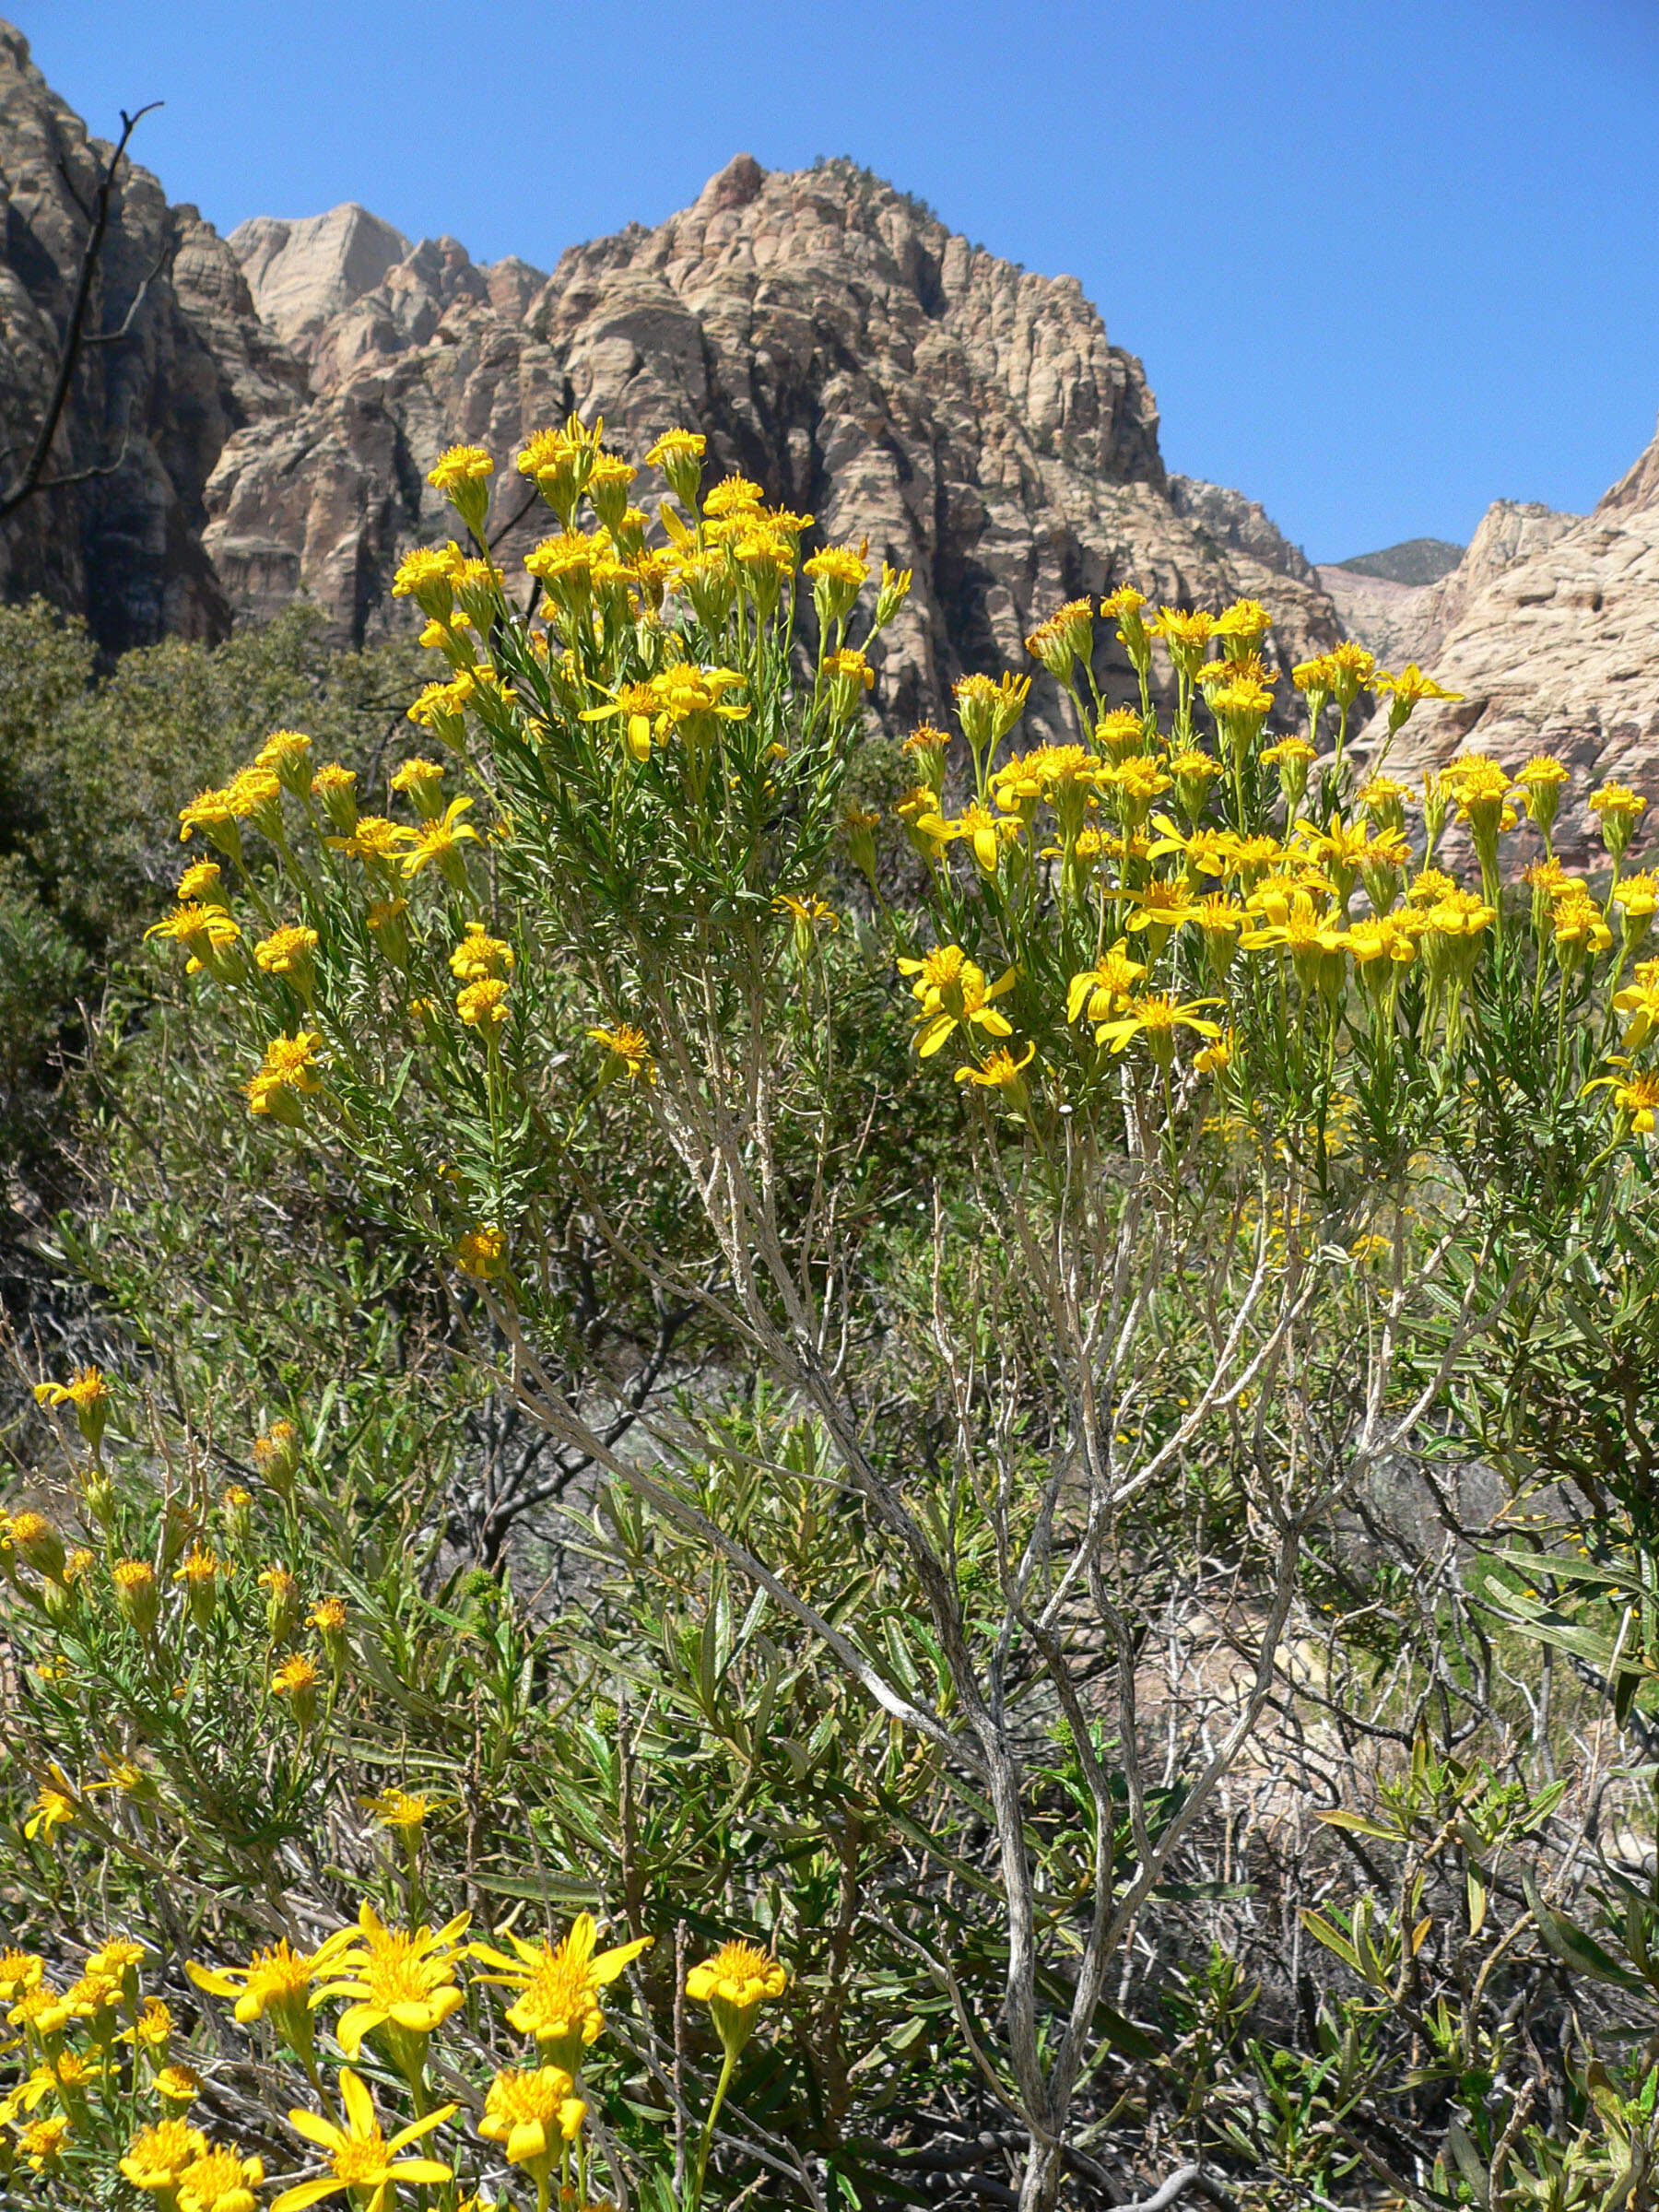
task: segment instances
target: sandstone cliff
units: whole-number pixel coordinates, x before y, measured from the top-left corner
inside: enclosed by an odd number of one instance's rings
[[[1399,758],[1410,770],[1441,763],[1465,744],[1490,752],[1513,768],[1538,748],[1557,752],[1575,771],[1558,841],[1572,863],[1598,865],[1602,852],[1582,800],[1597,782],[1623,780],[1659,802],[1659,445],[1657,441],[1586,517],[1559,513],[1541,506],[1500,502],[1489,510],[1459,568],[1421,596],[1401,645],[1465,698],[1461,703],[1422,710],[1407,726]]]
[[[1255,505],[1225,488],[1165,476],[1155,405],[1139,361],[1113,343],[1075,279],[1040,277],[972,248],[913,202],[847,162],[772,175],[740,155],[677,217],[567,251],[551,275],[515,258],[480,268],[452,238],[415,242],[358,206],[300,220],[258,218],[225,241],[137,165],[124,165],[91,327],[122,335],[87,350],[52,472],[109,471],[28,501],[0,530],[3,587],[11,597],[38,589],[88,617],[112,649],[173,630],[206,635],[309,596],[343,643],[374,638],[407,619],[389,583],[403,550],[451,524],[423,478],[439,450],[458,438],[488,445],[501,468],[502,559],[512,566],[547,524],[510,465],[527,432],[578,408],[636,456],[667,423],[689,420],[712,432],[714,467],[740,467],[779,499],[816,513],[822,536],[869,540],[872,555],[915,571],[912,602],[886,639],[880,707],[895,721],[939,711],[950,680],[967,668],[1025,664],[1023,635],[1055,603],[1132,578],[1159,598],[1218,603],[1243,591],[1273,603],[1285,660],[1335,641],[1338,621],[1314,573]],[[0,28],[0,166],[7,223],[0,260],[0,406],[14,446],[39,422],[103,152],[31,65],[21,36]]]
[[[441,443],[465,436],[509,460],[527,430],[576,407],[637,454],[666,422],[693,421],[712,432],[718,465],[742,468],[784,501],[815,513],[826,536],[859,539],[917,579],[911,605],[886,641],[882,707],[898,719],[937,709],[948,682],[965,668],[1023,662],[1022,639],[1037,616],[1064,598],[1130,577],[1161,596],[1218,600],[1244,590],[1270,599],[1282,616],[1281,651],[1297,655],[1336,637],[1335,616],[1305,559],[1241,495],[1166,477],[1158,448],[1156,408],[1138,360],[1114,346],[1074,279],[1038,277],[974,250],[900,194],[844,162],[784,175],[737,157],[680,216],[567,252],[549,278],[515,260],[480,270],[447,238],[387,260],[394,235],[355,208],[303,225],[246,224],[231,239],[261,311],[311,361],[313,399],[279,426],[260,426],[229,441],[209,488],[206,546],[235,605],[260,615],[308,590],[343,637],[371,637],[400,618],[386,587],[398,553],[447,523],[421,479]],[[539,505],[501,543],[511,561],[546,527]],[[508,467],[505,517],[524,503]]]

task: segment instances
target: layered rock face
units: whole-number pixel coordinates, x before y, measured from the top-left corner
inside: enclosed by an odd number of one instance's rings
[[[305,371],[260,321],[234,255],[192,206],[171,207],[148,171],[124,163],[86,326],[96,337],[121,336],[86,348],[45,473],[47,479],[83,476],[84,481],[38,492],[0,524],[0,589],[11,599],[38,591],[88,617],[95,635],[112,650],[171,632],[215,635],[228,627],[231,609],[202,542],[205,487],[231,432],[291,412],[304,398]],[[95,193],[107,154],[32,67],[22,35],[0,24],[0,202],[5,218],[0,300],[0,486],[20,467],[44,416]]]
[[[1594,819],[1585,816],[1583,799],[1595,785],[1616,778],[1659,803],[1659,444],[1657,440],[1587,517],[1557,512],[1538,505],[1500,501],[1489,510],[1459,567],[1399,616],[1398,655],[1418,659],[1464,699],[1458,703],[1420,709],[1405,730],[1396,759],[1409,771],[1440,765],[1466,745],[1490,753],[1513,769],[1538,749],[1557,753],[1574,771],[1557,835],[1558,848],[1572,865],[1606,865]],[[1645,824],[1640,843],[1651,844],[1654,829]]]
[[[258,218],[223,241],[188,207],[171,207],[147,171],[124,167],[92,328],[122,336],[88,350],[67,410],[55,474],[110,465],[109,475],[29,500],[0,533],[7,594],[44,589],[116,648],[171,630],[213,635],[236,615],[264,618],[309,596],[342,643],[372,640],[408,619],[390,583],[403,551],[453,527],[425,473],[451,441],[486,444],[498,459],[499,557],[512,571],[550,519],[511,466],[528,433],[577,409],[636,459],[665,426],[685,421],[710,433],[712,474],[738,468],[776,500],[815,514],[821,538],[868,542],[871,557],[914,571],[913,595],[882,643],[881,712],[894,723],[940,712],[953,678],[968,669],[1028,666],[1023,636],[1060,601],[1132,580],[1156,599],[1217,605],[1242,593],[1266,599],[1281,618],[1274,645],[1285,663],[1335,641],[1340,626],[1316,575],[1255,505],[1225,488],[1165,476],[1154,401],[1138,360],[1113,344],[1075,279],[1040,277],[971,248],[915,203],[846,162],[771,175],[740,155],[679,216],[566,252],[550,275],[515,258],[480,268],[453,239],[412,241],[355,205],[301,221]],[[32,67],[20,35],[0,30],[0,159],[8,215],[0,285],[0,399],[13,442],[39,420],[87,225],[62,171],[89,201],[100,150]],[[1041,725],[1055,709],[1040,680],[1032,714]]]

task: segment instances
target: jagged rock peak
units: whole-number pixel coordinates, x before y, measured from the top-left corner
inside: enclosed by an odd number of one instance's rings
[[[241,267],[259,314],[286,343],[292,345],[312,338],[329,318],[346,310],[376,287],[410,253],[410,241],[394,227],[356,203],[346,203],[320,216],[296,221],[260,216],[238,225],[226,241]]]

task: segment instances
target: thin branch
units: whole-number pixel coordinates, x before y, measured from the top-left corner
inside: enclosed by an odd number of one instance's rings
[[[45,481],[43,473],[65,406],[85,342],[84,327],[93,284],[107,231],[116,172],[133,134],[142,118],[164,103],[155,100],[130,116],[122,111],[123,131],[101,176],[89,220],[90,227],[83,252],[55,377],[42,420],[18,478],[0,499],[0,519],[4,519],[36,492],[81,479],[79,476]]]

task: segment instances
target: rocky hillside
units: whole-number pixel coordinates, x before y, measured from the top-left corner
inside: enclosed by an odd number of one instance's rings
[[[54,473],[109,466],[109,476],[35,498],[0,527],[0,566],[8,596],[37,589],[88,614],[112,647],[175,629],[210,632],[309,594],[343,642],[372,638],[406,618],[388,586],[401,551],[449,524],[423,478],[440,448],[457,438],[488,444],[502,466],[504,520],[523,503],[510,460],[527,431],[578,407],[635,454],[668,422],[689,420],[712,431],[718,463],[759,477],[773,497],[817,514],[824,536],[858,539],[917,578],[906,616],[888,635],[881,704],[897,721],[934,709],[962,669],[1017,662],[1032,619],[1064,598],[1131,578],[1158,596],[1216,603],[1245,591],[1275,605],[1287,659],[1335,641],[1340,625],[1315,573],[1259,510],[1235,492],[1167,476],[1159,450],[1157,409],[1139,361],[1113,343],[1075,279],[1040,277],[974,249],[907,197],[846,162],[775,174],[740,155],[677,217],[567,251],[550,274],[514,259],[478,267],[454,240],[413,241],[358,206],[303,220],[256,219],[224,241],[138,167],[124,171],[94,326],[127,334],[88,354],[65,420]],[[21,36],[0,29],[0,162],[7,215],[0,283],[0,399],[10,442],[37,422],[86,225],[61,170],[88,194],[99,148],[31,65]],[[511,563],[543,529],[539,507],[508,531],[500,552]]]

